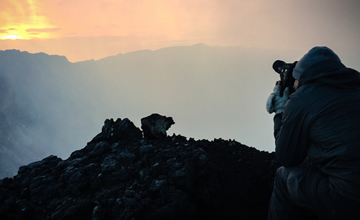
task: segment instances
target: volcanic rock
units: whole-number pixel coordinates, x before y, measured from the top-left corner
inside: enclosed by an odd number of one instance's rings
[[[129,140],[142,138],[142,134],[141,130],[134,125],[128,118],[126,118],[122,120],[121,119],[117,119],[114,123],[114,119],[106,119],[102,128],[102,132],[95,137],[94,138],[91,142],[99,142],[103,140],[112,141],[110,142],[115,142],[122,139],[129,139]]]
[[[81,219],[120,219],[124,220],[157,219],[266,219],[268,206],[275,172],[277,168],[274,162],[275,157],[274,153],[261,152],[254,148],[243,145],[233,140],[214,139],[213,141],[189,139],[180,135],[164,136],[159,139],[142,138],[140,129],[136,128],[129,119],[119,119],[115,121],[111,119],[105,121],[102,131],[82,149],[72,153],[68,159],[64,160],[52,155],[41,160],[19,168],[17,175],[12,178],[7,178],[0,180],[0,219]]]
[[[170,127],[171,125],[175,124],[175,123],[171,117],[162,116],[156,113],[141,119],[141,124],[142,124],[141,128],[143,129],[144,137],[149,139],[153,139],[166,137],[167,133],[166,132]]]

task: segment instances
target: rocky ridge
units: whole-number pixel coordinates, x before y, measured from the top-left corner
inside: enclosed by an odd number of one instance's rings
[[[150,219],[266,219],[268,204],[270,198],[274,176],[276,169],[274,153],[261,152],[254,148],[243,145],[233,140],[214,139],[213,141],[203,140],[196,140],[178,135],[167,136],[165,130],[174,124],[173,119],[158,115],[142,119],[142,129],[147,131],[146,135],[128,119],[106,119],[101,132],[82,149],[72,153],[68,159],[64,160],[52,155],[41,160],[19,168],[18,175],[0,180],[0,219],[120,219],[127,220]],[[154,129],[145,127],[152,124],[159,127]],[[155,120],[155,124],[145,119]]]

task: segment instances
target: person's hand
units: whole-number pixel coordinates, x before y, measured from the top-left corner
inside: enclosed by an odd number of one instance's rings
[[[270,114],[274,112],[277,114],[282,113],[286,102],[287,102],[289,95],[289,89],[288,87],[284,89],[283,95],[281,98],[280,95],[281,86],[277,84],[274,88],[273,92],[269,97],[266,104],[266,109]]]

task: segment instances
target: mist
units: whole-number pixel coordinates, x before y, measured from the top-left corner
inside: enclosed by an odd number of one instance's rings
[[[199,44],[193,46],[166,48],[154,51],[146,50],[112,56],[97,61],[91,60],[74,63],[69,62],[65,57],[41,53],[35,54],[13,50],[0,52],[0,76],[2,95],[0,102],[1,130],[0,153],[1,164],[0,177],[15,175],[19,166],[35,161],[52,154],[65,159],[75,150],[83,148],[96,134],[100,133],[104,120],[108,118],[129,118],[136,126],[141,127],[140,119],[153,113],[157,113],[174,118],[175,124],[168,130],[168,134],[180,134],[189,138],[214,140],[214,138],[233,139],[241,143],[269,152],[274,151],[273,125],[272,116],[265,111],[265,102],[279,77],[271,68],[273,62],[279,58],[292,63],[308,51],[288,51],[257,49],[246,49],[239,47],[212,47]],[[348,60],[351,64],[356,59]]]

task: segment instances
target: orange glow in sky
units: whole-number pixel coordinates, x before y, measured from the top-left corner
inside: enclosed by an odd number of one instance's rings
[[[48,22],[47,18],[39,13],[37,0],[17,1],[7,1],[7,0],[0,3],[3,7],[0,11],[1,26],[0,27],[0,39],[29,39],[38,38],[42,39],[56,37],[55,33],[58,28],[56,28]]]
[[[163,47],[176,46],[185,46],[200,43],[216,46],[238,46],[254,48],[301,50],[305,51],[315,45],[326,45],[337,50],[345,48],[349,49],[359,48],[360,31],[359,27],[360,15],[360,2],[356,0],[333,1],[325,0],[304,0],[300,1],[268,0],[156,0],[139,1],[117,0],[0,0],[0,50],[11,49],[18,49],[33,52],[43,52],[51,54],[65,55],[69,60],[74,62],[89,59],[99,59],[104,57],[138,50],[147,49],[155,50]]]

